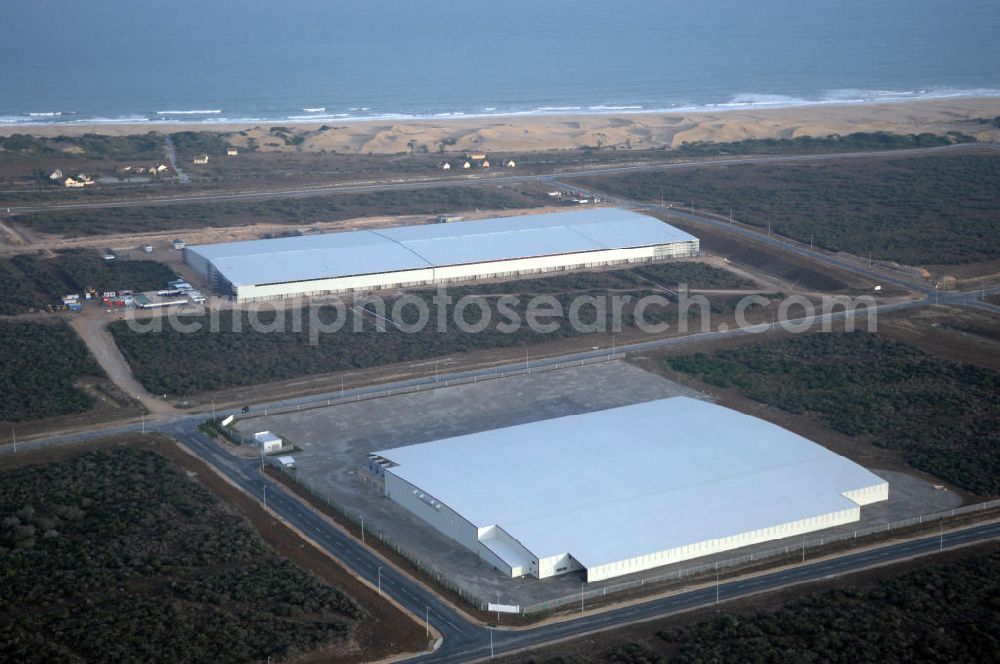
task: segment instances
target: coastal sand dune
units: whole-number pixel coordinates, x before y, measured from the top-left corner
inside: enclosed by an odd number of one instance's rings
[[[199,124],[71,125],[0,126],[0,135],[23,133],[50,136],[92,132],[117,135],[162,131],[196,130],[229,133],[232,144],[270,151],[331,151],[351,153],[389,153],[476,150],[516,152],[594,147],[626,149],[676,147],[686,142],[724,142],[768,138],[786,138],[881,131],[900,134],[962,132],[983,141],[1000,142],[1000,130],[989,122],[1000,114],[1000,98],[957,98],[881,104],[823,105],[767,109],[706,112],[428,119],[401,121],[357,121],[332,124],[306,123],[281,125],[304,139],[291,145],[267,125],[211,125]]]

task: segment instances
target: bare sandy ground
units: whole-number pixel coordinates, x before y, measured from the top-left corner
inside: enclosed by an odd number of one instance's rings
[[[879,104],[828,105],[772,109],[707,112],[472,118],[296,124],[280,123],[257,125],[153,124],[0,126],[0,135],[23,133],[51,136],[93,132],[111,135],[123,135],[156,131],[210,131],[233,134],[229,139],[236,145],[248,145],[252,139],[261,150],[360,153],[400,153],[415,150],[428,152],[474,150],[517,152],[595,147],[642,148],[676,147],[685,142],[725,142],[756,138],[784,138],[880,131],[902,134],[960,131],[977,137],[981,141],[1000,141],[1000,130],[983,121],[1000,115],[1000,98],[962,98]],[[306,136],[300,146],[286,146],[284,141],[270,133],[270,127],[279,124]]]

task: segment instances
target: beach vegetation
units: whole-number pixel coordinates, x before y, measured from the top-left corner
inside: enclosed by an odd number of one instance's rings
[[[781,340],[666,358],[665,365],[669,370],[689,374],[715,387],[739,390],[744,396],[791,413],[814,415],[838,432],[870,442],[876,446],[898,451],[909,465],[979,495],[1000,495],[1000,372],[940,358],[918,348],[871,334],[861,332],[801,335]]]
[[[4,572],[0,606],[0,648],[7,660],[27,663],[105,661],[132,663],[156,661],[230,663],[294,658],[320,647],[349,643],[353,628],[369,616],[349,595],[313,576],[277,554],[241,517],[163,456],[146,449],[120,448],[91,451],[64,460],[5,469],[0,476],[0,558]]]
[[[125,320],[111,323],[111,333],[139,381],[153,393],[186,396],[204,392],[324,373],[368,368],[492,348],[507,348],[576,337],[589,331],[577,329],[563,317],[552,331],[536,331],[523,324],[514,332],[499,330],[500,315],[491,315],[490,324],[480,332],[465,332],[455,323],[452,310],[440,314],[448,322],[445,330],[434,324],[418,331],[403,331],[391,325],[379,332],[370,316],[348,307],[344,326],[336,332],[314,335],[310,321],[319,320],[328,330],[337,318],[335,307],[315,305],[302,311],[286,314],[277,332],[256,332],[248,313],[238,311],[220,316],[217,330],[212,330],[205,316],[181,316],[183,325],[200,323],[199,330],[183,333],[168,326],[149,332],[133,331]],[[448,288],[447,294],[456,302],[466,296],[482,296],[494,309],[497,296],[512,295],[520,300],[510,309],[524,322],[527,301],[536,294],[552,295],[565,312],[576,295],[608,296],[609,290],[634,302],[644,295],[657,293],[672,303],[673,295],[658,285],[676,288],[678,283],[687,283],[690,288],[753,288],[755,284],[726,271],[699,263],[662,263],[619,271],[568,273],[550,277]],[[677,307],[672,304],[644,311],[644,321],[676,323]],[[426,303],[430,321],[439,321],[439,310],[432,291],[412,292]],[[622,310],[622,325],[626,328],[636,325],[632,303]],[[464,309],[465,322],[472,326],[480,320],[479,307],[471,306]],[[278,314],[272,311],[253,314],[265,327],[274,324]],[[713,311],[724,312],[732,306],[729,298],[712,298]],[[593,322],[594,309],[588,308],[579,315],[585,325]],[[294,314],[304,322],[297,331],[289,322]],[[391,312],[394,299],[385,304]]]
[[[92,408],[94,401],[89,393],[77,387],[77,382],[85,377],[106,378],[105,374],[77,334],[63,320],[35,321],[6,319],[0,321],[0,422],[19,422],[84,412]]]
[[[303,198],[276,198],[264,200],[132,207],[33,213],[17,217],[18,221],[37,231],[73,237],[79,236],[193,228],[238,226],[263,222],[281,224],[308,224],[318,221],[333,221],[373,215],[397,215],[438,214],[449,211],[475,209],[514,209],[542,206],[542,198],[507,189],[468,186],[362,193],[349,193]]]
[[[162,136],[154,132],[143,134],[117,136],[89,133],[78,136],[59,136],[48,138],[22,134],[0,137],[0,159],[17,159],[47,157],[58,157],[62,159],[96,159],[120,161],[137,160],[154,160],[162,157]]]
[[[730,210],[738,221],[771,231],[820,248],[913,265],[956,264],[1000,259],[1000,156],[984,154],[951,154],[915,157],[786,164],[739,164],[714,168],[583,178],[580,183],[623,197],[649,201],[664,200],[729,217]]]

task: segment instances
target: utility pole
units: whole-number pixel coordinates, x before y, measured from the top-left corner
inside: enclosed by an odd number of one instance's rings
[[[729,210],[729,222],[732,227],[733,224],[733,212],[731,207]]]
[[[17,453],[16,438],[16,434],[15,427],[16,426],[12,425],[12,435],[13,449],[13,453],[15,454]]]
[[[813,234],[810,234],[810,251],[813,251],[814,246],[813,242],[813,238],[814,238]]]
[[[429,638],[429,606],[425,606],[425,625],[426,637]]]
[[[526,372],[530,374],[530,369],[528,357],[528,351],[526,348],[525,353],[525,362]]]
[[[345,398],[344,397],[345,392],[344,385],[344,379],[345,378],[341,377],[341,399]]]
[[[943,520],[939,520],[940,532],[939,547],[939,551],[943,551]]]
[[[804,564],[805,560],[805,537],[803,537],[802,540],[801,560]]]
[[[490,635],[490,660],[494,659],[494,653],[493,634],[493,630],[490,626],[488,628]]]
[[[720,597],[719,578],[719,574],[717,564],[716,566],[716,591],[715,604],[718,605]]]
[[[363,544],[365,541],[364,520],[364,519],[363,515],[358,515],[360,516],[361,537]]]
[[[260,452],[261,470],[262,474],[264,471],[264,449],[262,443],[260,446]]]
[[[263,488],[263,504],[265,511],[267,510],[266,491],[267,487],[266,483]]]
[[[612,339],[612,350],[611,359],[614,359],[615,355],[616,347],[616,337],[614,333],[613,332]]]
[[[145,430],[144,413],[141,413],[141,433],[143,437],[145,434]]]
[[[381,589],[381,571],[382,567],[380,565],[377,569],[377,581],[378,593],[381,597],[382,594]]]
[[[586,584],[585,582],[581,582],[581,613],[585,612],[584,611],[584,589]]]

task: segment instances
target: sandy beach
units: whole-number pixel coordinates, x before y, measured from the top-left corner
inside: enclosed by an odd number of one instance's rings
[[[262,151],[334,151],[344,153],[390,153],[477,150],[512,152],[570,149],[588,147],[635,149],[676,147],[686,142],[723,142],[767,138],[820,137],[836,134],[883,131],[897,134],[963,132],[985,142],[1000,142],[1000,130],[988,121],[1000,115],[1000,97],[917,100],[910,102],[810,106],[683,113],[645,113],[509,116],[386,121],[367,120],[333,123],[279,123],[304,138],[298,146],[289,146],[269,133],[274,124],[89,124],[14,125],[0,126],[0,135],[27,133],[41,136],[76,135],[87,133],[122,135],[151,132],[206,131],[232,134],[228,139],[235,145],[247,146],[253,143]]]

